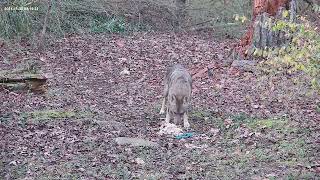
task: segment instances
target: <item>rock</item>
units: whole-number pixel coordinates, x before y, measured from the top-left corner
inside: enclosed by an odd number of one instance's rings
[[[158,146],[158,144],[154,142],[150,141],[140,138],[121,137],[118,137],[114,140],[118,143],[117,144],[121,145],[125,145],[127,144],[133,146],[137,146],[150,147],[154,147]]]

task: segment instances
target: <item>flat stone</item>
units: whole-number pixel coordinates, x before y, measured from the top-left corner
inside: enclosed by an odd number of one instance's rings
[[[137,146],[150,147],[154,147],[158,146],[158,144],[154,142],[150,141],[140,138],[121,137],[117,137],[116,139],[115,137],[115,142],[116,140],[117,144],[121,145],[125,145],[127,144],[133,146]]]

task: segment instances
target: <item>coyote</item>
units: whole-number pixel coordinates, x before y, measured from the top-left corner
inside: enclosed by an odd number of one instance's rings
[[[165,83],[164,92],[164,98],[162,104],[161,111],[160,109],[160,114],[164,114],[166,110],[166,123],[170,123],[170,118],[173,117],[175,125],[183,119],[183,123],[185,128],[191,127],[188,120],[187,112],[191,97],[192,79],[190,75],[186,69],[182,65],[176,64],[168,69],[165,78],[164,85]],[[167,107],[165,110],[165,106]]]

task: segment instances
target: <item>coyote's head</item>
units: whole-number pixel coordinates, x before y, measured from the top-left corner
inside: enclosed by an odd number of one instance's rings
[[[169,90],[168,101],[168,108],[171,115],[172,115],[180,121],[183,116],[187,111],[189,106],[190,101],[191,89],[190,85],[186,82],[184,83],[180,83],[176,84]]]

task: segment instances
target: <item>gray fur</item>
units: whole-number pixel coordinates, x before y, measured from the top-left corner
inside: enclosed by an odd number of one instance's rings
[[[166,111],[166,122],[170,122],[172,116],[176,124],[183,119],[184,127],[189,127],[188,117],[187,115],[188,111],[188,107],[190,104],[192,85],[192,79],[188,71],[181,65],[177,64],[169,68],[167,72],[165,77],[164,98],[160,112],[160,115]]]

